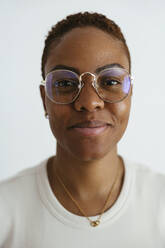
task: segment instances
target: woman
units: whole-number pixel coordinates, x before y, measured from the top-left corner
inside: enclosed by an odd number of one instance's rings
[[[86,12],[69,16],[54,26],[46,38],[42,59],[42,72],[43,80],[40,89],[45,115],[49,121],[52,132],[57,141],[57,148],[56,155],[47,159],[40,164],[24,171],[11,179],[1,183],[0,190],[0,220],[1,224],[0,247],[14,248],[25,247],[61,247],[102,247],[106,248],[113,247],[121,248],[144,247],[165,247],[165,176],[154,172],[145,166],[133,163],[118,155],[117,150],[117,145],[125,132],[129,118],[131,103],[132,90],[130,53],[123,35],[120,29],[114,22],[99,14]]]

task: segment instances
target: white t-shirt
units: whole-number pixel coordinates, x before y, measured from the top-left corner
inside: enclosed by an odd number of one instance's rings
[[[70,212],[63,207],[52,192],[49,183],[47,173],[47,159],[36,166],[25,170],[15,176],[0,183],[0,248],[89,248],[165,248],[165,175],[154,172],[146,166],[134,163],[123,158],[125,166],[125,176],[123,186],[119,197],[113,206],[104,213],[101,219],[101,224],[93,228],[85,217],[76,215]],[[91,219],[95,220],[99,216],[92,216]]]

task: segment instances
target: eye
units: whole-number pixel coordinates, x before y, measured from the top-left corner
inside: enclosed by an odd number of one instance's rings
[[[122,84],[118,81],[113,79],[106,79],[102,80],[102,85],[107,86],[116,86]]]
[[[73,81],[69,80],[62,80],[54,82],[54,86],[57,87],[61,88],[64,87],[62,88],[69,87],[76,87],[77,85],[77,83]]]

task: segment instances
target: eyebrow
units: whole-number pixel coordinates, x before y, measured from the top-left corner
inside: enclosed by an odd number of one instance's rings
[[[51,72],[55,70],[62,69],[64,69],[72,71],[78,74],[80,74],[80,72],[77,68],[68,66],[66,65],[60,64],[58,65],[57,65],[50,70],[49,72]],[[105,69],[117,67],[125,69],[124,68],[124,67],[118,63],[114,63],[112,64],[108,64],[103,66],[96,69],[95,72],[98,73],[103,70]]]
[[[125,69],[124,68],[124,67],[118,63],[114,63],[112,64],[108,64],[103,66],[96,69],[95,72],[98,73],[103,70],[105,69],[117,67]]]

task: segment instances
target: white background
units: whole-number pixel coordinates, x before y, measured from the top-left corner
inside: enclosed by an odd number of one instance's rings
[[[0,76],[1,80],[0,85],[0,149],[1,153],[0,158],[0,179],[6,178],[27,167],[31,167],[39,162],[43,159],[55,153],[56,142],[50,130],[48,122],[45,118],[39,92],[39,84],[41,80],[40,62],[46,34],[53,25],[67,15],[81,11],[96,11],[105,14],[120,26],[125,36],[132,55],[132,72],[134,79],[134,86],[131,115],[127,131],[119,145],[119,153],[132,160],[144,163],[158,171],[165,172],[165,147],[164,143],[165,137],[165,78],[164,74],[165,68],[165,0],[140,0],[136,1],[128,0],[104,0],[100,1],[56,0],[39,1],[31,0],[26,1],[18,0],[1,0],[0,5]]]

